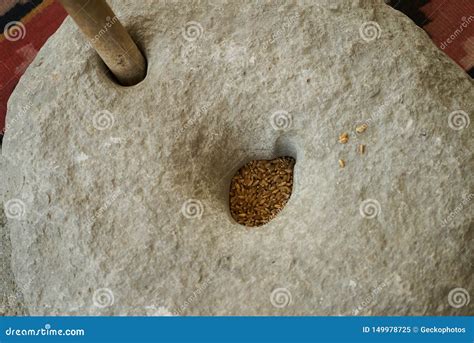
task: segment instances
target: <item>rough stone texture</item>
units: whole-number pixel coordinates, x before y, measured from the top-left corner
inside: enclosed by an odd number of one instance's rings
[[[470,116],[474,108],[473,82],[433,44],[422,30],[380,1],[236,2],[196,3],[111,1],[112,7],[142,47],[149,61],[148,77],[136,87],[122,88],[107,77],[104,67],[69,19],[42,49],[10,99],[3,153],[10,163],[8,171],[15,179],[8,194],[24,203],[24,213],[8,221],[12,245],[12,269],[29,312],[35,315],[121,314],[246,315],[473,315],[473,301],[457,309],[448,304],[448,292],[460,286],[473,295],[473,192],[472,125],[456,131],[447,124],[450,113],[460,109]],[[239,167],[253,158],[264,159],[289,154],[297,158],[293,196],[279,216],[265,226],[250,230],[233,222],[228,210],[228,189],[231,176]],[[358,32],[363,23],[377,21],[381,37],[371,40]],[[361,215],[360,206],[373,198],[377,216]],[[370,123],[366,133],[356,136],[353,128],[362,122]],[[192,21],[200,23],[203,32],[182,31]],[[341,132],[350,132],[349,142],[343,146],[336,141]],[[366,154],[360,157],[355,150],[358,143],[367,144]],[[338,167],[339,158],[347,161],[344,170]]]
[[[23,305],[23,297],[15,282],[11,267],[11,252],[12,252],[9,232],[7,226],[7,221],[3,209],[0,213],[0,316],[26,315],[27,312]],[[5,199],[9,199],[11,196],[7,193],[7,189],[6,185],[11,181],[13,173],[5,172],[8,167],[7,163],[0,155],[0,169],[2,172],[0,182],[0,200],[3,205]]]

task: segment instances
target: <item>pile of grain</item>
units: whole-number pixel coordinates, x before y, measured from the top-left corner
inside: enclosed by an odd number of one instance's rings
[[[255,160],[250,162],[239,169],[232,180],[230,190],[230,209],[232,217],[240,224],[251,227],[263,225],[271,220],[281,211],[288,201],[292,192],[293,180],[293,171],[295,160],[290,157],[281,157],[271,160]]]

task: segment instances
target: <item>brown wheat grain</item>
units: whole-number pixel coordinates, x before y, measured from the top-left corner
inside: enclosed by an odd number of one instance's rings
[[[281,157],[271,160],[255,160],[250,162],[239,169],[232,179],[230,189],[230,211],[233,218],[240,224],[251,227],[263,225],[275,217],[284,207],[288,201],[291,195],[293,183],[293,169],[296,161],[290,157]]]

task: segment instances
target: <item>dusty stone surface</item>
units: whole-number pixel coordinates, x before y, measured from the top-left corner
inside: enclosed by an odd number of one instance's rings
[[[2,211],[0,211],[0,316],[6,316],[23,315],[28,314],[23,305],[23,297],[21,292],[17,287],[11,267],[11,255],[12,251],[11,247],[10,234],[7,227],[7,220],[2,206]],[[15,181],[14,174],[12,173],[5,172],[9,166],[5,160],[0,155],[0,169],[3,173],[0,182],[0,200],[3,205],[5,199],[10,199],[11,197],[8,193],[8,189],[7,185]]]
[[[12,246],[12,269],[29,313],[36,315],[120,314],[243,315],[473,315],[473,273],[473,125],[467,125],[474,110],[473,81],[430,42],[428,36],[408,19],[380,1],[247,2],[205,3],[152,2],[147,6],[131,1],[110,1],[113,8],[144,50],[149,62],[148,77],[135,87],[124,88],[112,83],[102,65],[69,19],[45,45],[18,85],[9,103],[6,135],[2,152],[10,165],[3,170],[17,181],[9,183],[9,199],[4,200]],[[234,171],[251,159],[267,159],[288,154],[296,158],[293,194],[278,218],[252,231],[232,221],[228,207],[228,188]],[[344,131],[350,134],[348,143],[339,145],[337,136]],[[369,128],[362,134],[355,134],[355,126],[366,121]],[[356,152],[357,143],[367,145],[363,157]],[[344,159],[346,168],[339,168],[338,159]]]

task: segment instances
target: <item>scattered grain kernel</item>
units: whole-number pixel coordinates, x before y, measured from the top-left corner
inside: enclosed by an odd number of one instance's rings
[[[358,133],[362,133],[367,129],[368,125],[367,124],[364,124],[356,126],[356,132]]]
[[[358,153],[360,154],[364,154],[365,152],[365,145],[361,144],[359,144],[358,147]]]
[[[345,166],[345,161],[341,159],[339,159],[339,162],[338,160],[340,168],[344,168]]]
[[[339,143],[346,144],[348,142],[349,138],[349,137],[348,133],[342,133],[339,137]]]

